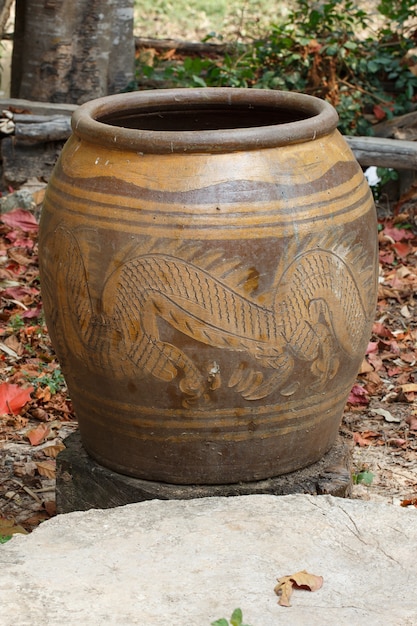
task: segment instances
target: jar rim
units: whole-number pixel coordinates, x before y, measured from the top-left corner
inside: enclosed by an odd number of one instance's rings
[[[338,115],[331,103],[306,94],[274,90],[245,88],[195,88],[162,89],[132,92],[102,97],[82,104],[72,115],[72,132],[80,138],[113,148],[133,150],[144,153],[223,152],[269,148],[311,141],[329,134],[337,128]],[[265,108],[295,112],[304,117],[291,121],[268,125],[200,130],[153,130],[120,126],[102,120],[123,113],[140,113],[178,110],[191,111],[193,107],[203,107],[215,106],[255,109]]]

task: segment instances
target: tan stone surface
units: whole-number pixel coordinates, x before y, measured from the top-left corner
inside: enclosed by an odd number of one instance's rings
[[[2,626],[97,625],[186,626],[209,626],[213,620],[229,616],[237,606],[242,609],[245,622],[254,626],[348,626],[413,625],[417,623],[417,598],[413,590],[417,572],[417,511],[383,504],[345,500],[324,496],[282,496],[255,495],[229,498],[211,498],[188,501],[151,501],[113,509],[61,515],[45,523],[29,536],[17,536],[0,548],[0,601]],[[291,609],[278,606],[274,590],[277,578],[303,569],[324,577],[323,588],[317,592],[295,591]]]

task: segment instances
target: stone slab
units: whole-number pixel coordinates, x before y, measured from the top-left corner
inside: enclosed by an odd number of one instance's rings
[[[348,445],[339,437],[331,450],[318,462],[304,469],[271,479],[253,482],[224,485],[177,485],[143,480],[122,475],[106,468],[94,461],[86,452],[82,445],[78,431],[65,439],[66,449],[59,454],[57,460],[56,498],[58,512],[63,513],[94,508],[108,508],[153,499],[186,499],[219,496],[249,495],[259,493],[278,495],[286,495],[295,493],[326,494],[342,497],[348,496],[351,489],[351,454]]]
[[[15,537],[0,548],[0,623],[4,626],[129,626],[134,625],[209,626],[213,620],[230,616],[234,608],[241,607],[245,623],[256,626],[414,626],[417,622],[417,595],[414,588],[417,575],[417,509],[323,496],[297,495],[283,496],[253,495],[230,498],[207,498],[184,501],[148,501],[108,510],[95,510],[60,515],[44,523],[30,535]],[[274,591],[277,578],[303,569],[324,577],[323,587],[318,592],[294,591],[291,608],[279,607]]]

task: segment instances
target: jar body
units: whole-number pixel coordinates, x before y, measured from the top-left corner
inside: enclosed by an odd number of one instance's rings
[[[374,315],[376,295],[377,248],[375,211],[369,188],[347,144],[336,129],[318,138],[284,145],[222,151],[154,153],[133,148],[104,145],[73,133],[61,155],[47,189],[40,230],[40,267],[45,311],[48,329],[69,388],[85,448],[98,462],[119,472],[150,480],[182,484],[221,484],[269,478],[299,469],[319,460],[335,442],[345,403],[365,352]]]

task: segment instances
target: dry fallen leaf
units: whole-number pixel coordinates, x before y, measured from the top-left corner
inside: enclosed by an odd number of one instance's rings
[[[359,445],[361,447],[375,445],[375,438],[380,437],[380,434],[374,431],[366,431],[362,432],[353,432],[353,439],[354,443]]]
[[[54,458],[56,458],[59,453],[60,452],[66,448],[66,446],[62,443],[56,443],[56,444],[43,448],[43,452],[46,456]]]
[[[406,499],[402,500],[400,504],[402,507],[406,507],[413,506],[417,508],[417,498],[409,498],[411,499]]]
[[[40,475],[47,478],[54,479],[56,476],[56,464],[55,460],[48,460],[44,461],[36,462],[37,469],[39,474]]]
[[[40,423],[37,427],[30,430],[26,432],[26,436],[29,440],[32,446],[39,445],[43,440],[47,438],[50,433],[50,427],[44,423]]]
[[[6,382],[0,384],[0,414],[12,414],[17,415],[27,402],[31,401],[31,393],[34,389],[33,386],[24,388],[17,385]]]
[[[388,422],[401,422],[401,417],[394,416],[387,410],[381,408],[371,409],[371,413],[376,414],[381,416]]]
[[[2,216],[2,222],[12,228],[19,228],[25,232],[37,232],[39,227],[35,217],[29,210],[24,209],[20,208],[16,208],[3,215]]]
[[[401,390],[405,393],[413,392],[417,392],[417,383],[407,383],[409,384],[405,384],[401,385]]]
[[[411,415],[405,419],[411,431],[417,431],[417,416],[415,415]]]
[[[26,530],[21,526],[17,524],[14,520],[0,517],[0,536],[5,537],[10,536],[17,533],[22,534],[28,534]]]
[[[355,384],[352,388],[348,397],[347,403],[353,405],[367,405],[369,402],[369,398],[367,393],[365,389],[361,385]]]
[[[290,607],[290,599],[294,588],[297,589],[305,589],[311,591],[316,591],[322,587],[323,581],[323,577],[309,574],[305,569],[292,575],[282,577],[278,579],[278,585],[275,586],[274,591],[280,598],[278,605]]]

